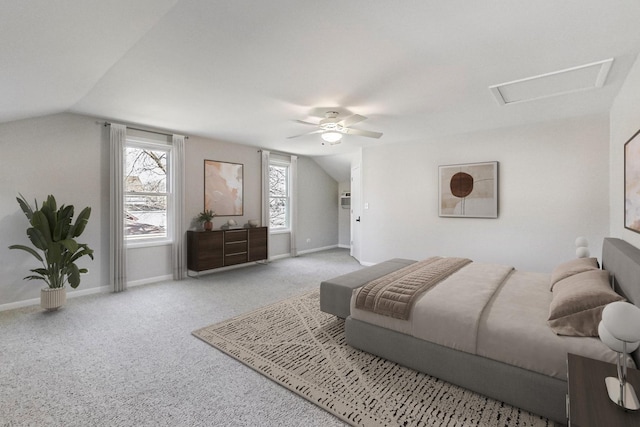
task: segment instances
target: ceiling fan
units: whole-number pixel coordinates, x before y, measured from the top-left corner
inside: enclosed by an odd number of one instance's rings
[[[379,132],[370,131],[350,128],[349,126],[356,124],[367,119],[366,117],[356,114],[347,117],[343,119],[338,118],[339,113],[335,111],[327,111],[324,118],[319,123],[315,123],[298,120],[296,122],[307,125],[311,125],[317,127],[318,129],[298,135],[287,137],[289,139],[312,134],[321,134],[322,139],[332,145],[339,144],[343,134],[347,134],[356,135],[374,138],[380,138],[383,134]]]

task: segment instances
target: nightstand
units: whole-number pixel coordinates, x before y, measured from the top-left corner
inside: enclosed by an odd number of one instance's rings
[[[568,353],[568,401],[567,416],[570,427],[605,426],[609,427],[620,426],[640,426],[640,412],[626,412],[609,399],[604,380],[608,376],[617,377],[616,365]],[[640,392],[640,370],[628,368],[628,382],[634,386],[636,392]]]

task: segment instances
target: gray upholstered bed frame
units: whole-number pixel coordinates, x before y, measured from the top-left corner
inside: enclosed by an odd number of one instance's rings
[[[345,325],[346,339],[349,345],[380,356],[479,393],[540,415],[561,423],[566,423],[565,397],[567,392],[567,385],[565,381],[475,355],[458,351],[347,317]],[[602,265],[613,275],[616,290],[633,303],[640,306],[640,250],[620,239],[608,238],[603,241]],[[633,354],[636,363],[640,366],[640,349]],[[330,288],[325,287],[325,298],[331,293]],[[351,288],[356,287],[350,280]],[[323,295],[321,285],[321,305]],[[324,310],[328,312],[326,303]]]

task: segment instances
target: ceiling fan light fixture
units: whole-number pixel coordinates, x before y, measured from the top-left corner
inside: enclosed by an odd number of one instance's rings
[[[321,134],[321,138],[325,141],[331,143],[329,144],[333,144],[340,143],[338,142],[342,139],[342,135],[340,132],[334,131],[326,131]]]

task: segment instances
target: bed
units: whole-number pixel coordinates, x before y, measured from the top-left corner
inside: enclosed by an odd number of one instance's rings
[[[567,392],[566,373],[566,354],[570,352],[612,362],[616,356],[596,337],[561,337],[554,334],[546,323],[552,294],[549,290],[549,275],[515,271],[507,269],[502,272],[505,276],[495,284],[482,285],[496,290],[489,294],[484,288],[476,292],[464,287],[464,279],[450,282],[456,275],[475,274],[474,269],[485,269],[484,265],[461,266],[460,271],[444,280],[454,292],[446,298],[468,300],[486,300],[477,306],[465,309],[465,313],[477,311],[476,324],[464,314],[457,327],[450,319],[451,313],[439,309],[455,304],[438,302],[421,306],[426,297],[415,303],[412,315],[418,317],[416,310],[424,312],[443,311],[438,318],[429,320],[434,324],[446,323],[446,334],[435,328],[410,326],[411,322],[389,316],[381,316],[355,306],[360,287],[354,277],[342,282],[339,277],[321,285],[321,309],[331,313],[331,306],[322,307],[323,293],[325,300],[342,284],[347,284],[352,295],[348,312],[333,313],[346,318],[345,329],[347,344],[496,399],[562,423],[566,423],[565,398]],[[640,250],[619,239],[607,238],[603,243],[602,266],[612,277],[616,292],[636,305],[640,305]],[[519,307],[513,307],[503,301],[511,301],[514,296],[527,302]],[[392,269],[411,268],[411,261],[395,264]],[[639,350],[632,355],[635,365],[640,366]],[[439,284],[425,293],[433,296],[439,292]],[[520,329],[526,324],[538,322],[533,329]],[[371,273],[355,273],[370,280]],[[467,337],[469,330],[477,331],[475,337]]]

